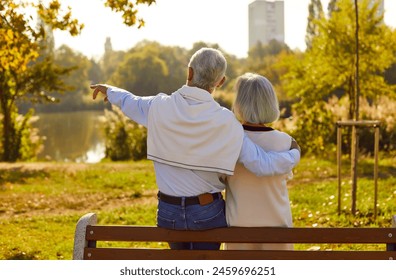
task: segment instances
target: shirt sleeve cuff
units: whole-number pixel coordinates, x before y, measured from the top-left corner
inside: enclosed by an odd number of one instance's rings
[[[295,161],[295,165],[296,164],[300,161],[300,157],[301,157],[300,153],[297,149],[294,149],[290,150],[291,154],[293,157]]]

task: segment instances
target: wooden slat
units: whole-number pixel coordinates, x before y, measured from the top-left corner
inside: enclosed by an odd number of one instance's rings
[[[188,260],[199,259],[203,260],[208,259],[217,260],[238,260],[242,259],[261,260],[346,260],[383,260],[396,259],[396,252],[378,251],[259,251],[241,251],[227,250],[215,251],[193,250],[195,251],[183,250],[155,249],[132,249],[110,248],[86,248],[84,252],[84,259],[91,260],[163,260],[167,259],[172,260]]]
[[[254,243],[353,243],[358,244],[369,243],[373,244],[384,243],[396,243],[396,228],[293,228],[265,228],[261,227],[255,228],[241,228],[237,227],[227,228],[220,228],[202,231],[188,231],[170,230],[162,228],[152,227],[118,226],[87,226],[86,240],[109,241],[123,241],[186,242],[190,241],[199,242],[231,242],[241,243],[245,242]]]

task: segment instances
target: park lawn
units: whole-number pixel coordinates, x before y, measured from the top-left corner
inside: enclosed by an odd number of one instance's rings
[[[69,163],[28,163],[0,164],[0,259],[71,259],[75,224],[84,213],[93,212],[98,213],[98,224],[155,225],[156,205],[156,188],[152,161],[133,162],[85,164]],[[338,215],[338,201],[336,161],[311,157],[303,158],[294,171],[294,178],[289,183],[289,191],[295,227],[391,227],[391,216],[396,213],[396,156],[389,156],[380,160],[380,173],[378,185],[378,210],[377,219],[373,218],[374,200],[374,184],[372,179],[373,159],[363,157],[359,162],[359,174],[357,198],[357,213],[355,217],[349,212],[351,207],[349,165],[347,160],[343,163],[342,212]],[[320,249],[336,249],[338,245],[324,245]],[[146,246],[166,247],[166,244],[157,243]],[[342,249],[348,250],[353,248],[343,245]],[[312,244],[308,245],[299,249],[309,248]],[[103,246],[114,245],[110,243]],[[371,248],[366,245],[365,249]]]
[[[0,259],[71,259],[75,224],[81,216],[89,212],[94,212],[98,214],[100,223],[107,224],[155,224],[156,202],[155,196],[156,192],[155,180],[152,163],[148,161],[135,162],[87,164],[63,163],[28,163],[0,164]]]

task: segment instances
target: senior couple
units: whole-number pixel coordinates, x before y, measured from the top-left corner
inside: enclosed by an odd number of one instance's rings
[[[191,58],[188,65],[187,83],[170,95],[161,93],[155,96],[141,97],[119,88],[102,84],[92,85],[94,100],[100,92],[112,104],[120,107],[125,115],[148,129],[147,146],[147,157],[154,162],[158,195],[157,227],[181,230],[199,230],[230,226],[277,226],[292,227],[291,214],[285,181],[290,177],[292,168],[297,164],[300,158],[300,149],[297,143],[288,135],[265,125],[274,122],[279,116],[279,105],[271,84],[268,80],[261,76],[253,74],[246,74],[240,77],[237,83],[237,96],[234,106],[235,115],[229,110],[216,103],[211,94],[224,83],[227,63],[222,53],[218,50],[210,48],[201,48]],[[182,242],[169,244],[171,249],[206,249],[219,250],[221,243]],[[258,249],[269,249],[263,244],[226,244],[226,249],[243,249],[258,245]],[[226,203],[221,193],[227,186]]]

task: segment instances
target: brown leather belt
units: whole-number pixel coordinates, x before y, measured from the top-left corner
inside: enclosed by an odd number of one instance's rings
[[[198,204],[202,205],[206,205],[214,201],[215,200],[222,198],[222,194],[219,192],[215,193],[205,193],[198,196],[186,197],[184,199],[184,203],[186,206],[189,205],[194,205]],[[177,205],[182,205],[183,198],[181,197],[177,197],[164,194],[165,193],[158,192],[158,199],[167,203]]]

